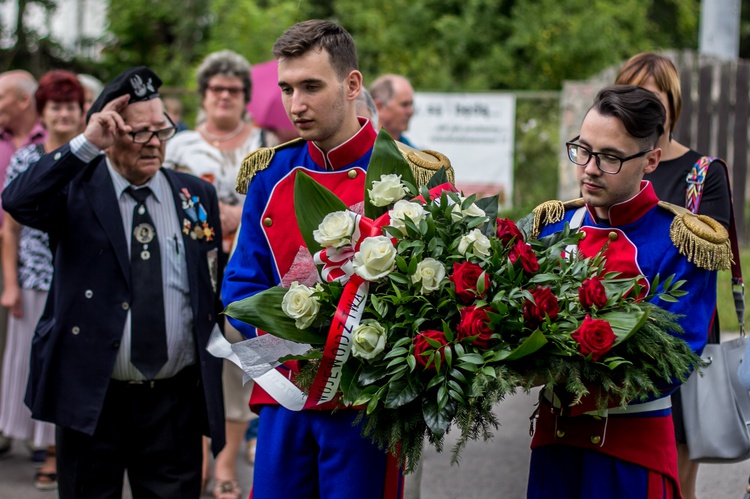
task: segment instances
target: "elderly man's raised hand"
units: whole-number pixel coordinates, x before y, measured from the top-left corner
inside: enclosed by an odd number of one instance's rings
[[[105,149],[113,145],[118,136],[129,132],[133,129],[126,124],[120,113],[127,107],[130,97],[127,93],[111,101],[105,105],[101,112],[93,113],[90,118],[84,133],[85,138],[94,145],[100,149]]]

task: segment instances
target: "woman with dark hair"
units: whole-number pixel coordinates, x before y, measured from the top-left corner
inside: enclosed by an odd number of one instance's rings
[[[687,193],[687,178],[704,156],[673,139],[673,133],[682,108],[682,100],[679,73],[670,59],[655,53],[639,53],[631,58],[622,66],[616,79],[616,84],[636,85],[651,91],[659,97],[667,112],[665,131],[657,144],[662,151],[661,161],[655,171],[643,177],[651,182],[659,199],[674,204],[691,208]],[[709,216],[728,228],[731,214],[731,195],[728,176],[723,163],[715,160],[708,163],[697,213]],[[681,398],[679,388],[672,397],[672,409],[677,445],[678,467],[681,489],[685,499],[696,499],[696,481],[699,463],[690,461],[682,415]],[[718,315],[716,314],[708,343],[719,343]]]
[[[2,228],[2,260],[4,284],[0,304],[9,309],[7,344],[4,355],[0,404],[0,427],[5,435],[19,440],[30,441],[34,448],[47,448],[46,457],[34,480],[35,486],[40,489],[54,489],[57,485],[54,439],[55,428],[52,424],[33,421],[29,409],[23,404],[28,375],[32,336],[45,305],[52,278],[52,259],[47,233],[21,225],[5,212],[5,222]],[[73,73],[66,71],[50,71],[41,78],[35,95],[37,109],[48,138],[42,145],[31,145],[16,152],[10,161],[5,182],[6,186],[37,161],[45,152],[54,150],[62,146],[78,134],[83,120],[84,90]]]

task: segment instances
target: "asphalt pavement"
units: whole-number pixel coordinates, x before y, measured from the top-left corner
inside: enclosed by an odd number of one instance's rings
[[[444,452],[438,453],[428,445],[424,451],[421,499],[524,499],[530,454],[529,417],[533,411],[538,394],[535,390],[532,394],[516,394],[499,403],[495,409],[501,425],[489,442],[471,442],[463,452],[459,465],[450,465],[450,450],[456,439],[455,435],[447,434]],[[0,499],[51,499],[58,496],[54,491],[38,491],[33,486],[34,469],[30,460],[30,455],[23,442],[16,442],[9,453],[0,457]],[[698,499],[742,499],[750,472],[750,461],[731,464],[701,464],[698,475]],[[246,499],[252,482],[253,467],[247,462],[244,445],[237,457],[240,486]],[[724,333],[722,337],[727,340],[738,336]],[[130,492],[126,489],[122,499],[131,499]],[[212,497],[210,483],[205,497]]]
[[[528,469],[530,436],[528,416],[533,412],[536,393],[530,395],[520,394],[514,395],[497,405],[496,410],[502,424],[490,442],[471,442],[464,451],[459,465],[450,465],[450,450],[456,436],[447,435],[445,452],[437,453],[430,446],[425,449],[421,493],[422,499],[524,499]],[[0,457],[0,499],[50,499],[57,496],[55,492],[35,490],[32,483],[34,471],[28,452],[24,444],[16,442],[10,453]],[[702,464],[699,470],[698,481],[698,499],[742,499],[750,470],[750,461],[736,464]],[[243,497],[247,497],[251,481],[252,468],[244,457],[244,448],[238,456],[238,464]],[[126,491],[123,498],[130,499],[130,494]],[[211,497],[210,491],[203,497]]]

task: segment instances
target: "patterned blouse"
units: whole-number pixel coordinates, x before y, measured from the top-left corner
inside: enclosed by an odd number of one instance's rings
[[[42,231],[24,226],[22,226],[19,236],[18,263],[18,278],[20,287],[34,290],[49,291],[53,273],[52,256],[49,246],[48,234]],[[43,145],[31,145],[18,150],[12,157],[8,167],[4,186],[6,187],[16,177],[38,161],[44,153]]]

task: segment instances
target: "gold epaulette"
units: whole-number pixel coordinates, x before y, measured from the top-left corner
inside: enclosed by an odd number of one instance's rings
[[[263,147],[256,150],[247,155],[242,162],[236,181],[236,191],[240,194],[247,194],[249,184],[256,173],[263,170],[269,166],[276,151],[295,145],[303,139],[298,138],[291,141],[272,147]]]
[[[681,254],[687,257],[689,261],[702,268],[709,270],[730,270],[733,259],[729,235],[726,229],[717,221],[707,216],[694,214],[686,208],[662,201],[660,201],[658,206],[673,213],[675,217],[670,228],[670,238]]]
[[[532,210],[534,217],[530,237],[534,239],[538,238],[542,227],[563,220],[565,212],[571,209],[577,209],[584,206],[583,198],[572,200],[564,203],[558,200],[547,201],[539,205]]]
[[[448,179],[450,183],[455,185],[455,175],[449,159],[444,155],[438,152],[430,150],[417,150],[407,145],[397,141],[396,143],[403,157],[407,160],[418,185],[426,185],[432,177],[440,168],[444,168]]]

